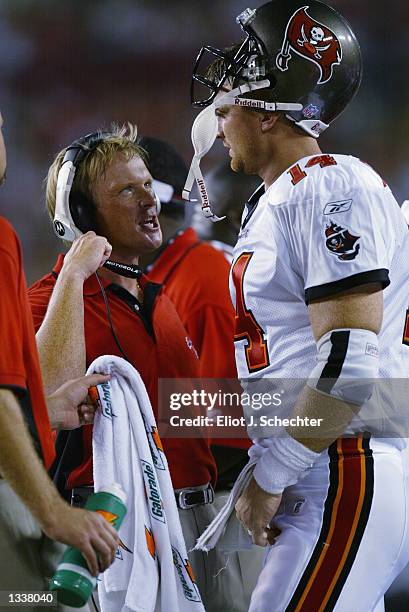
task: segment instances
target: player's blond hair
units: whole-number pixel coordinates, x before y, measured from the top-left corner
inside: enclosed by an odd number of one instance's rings
[[[103,175],[118,153],[123,154],[128,161],[136,156],[141,158],[147,164],[147,155],[144,149],[137,144],[137,127],[130,123],[120,126],[113,123],[108,135],[101,136],[103,140],[87,156],[81,163],[76,171],[71,191],[83,193],[88,199],[93,200],[93,193],[95,184]],[[58,175],[66,151],[66,147],[57,154],[49,169],[45,182],[46,194],[46,206],[49,216],[53,221],[56,204],[56,191]],[[105,134],[105,130],[98,130],[99,134]]]

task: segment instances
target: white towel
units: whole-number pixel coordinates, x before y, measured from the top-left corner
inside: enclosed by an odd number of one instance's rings
[[[226,503],[212,522],[207,528],[197,541],[194,550],[202,550],[207,552],[218,545],[218,550],[227,554],[240,550],[252,548],[252,538],[237,519],[235,511],[235,506],[239,498],[251,479],[254,468],[257,462],[257,458],[250,457],[250,460],[240,473],[231,491],[228,499]]]
[[[87,373],[102,372],[111,374],[111,381],[98,387],[101,409],[97,411],[94,422],[93,445],[94,482],[96,490],[103,484],[118,482],[127,494],[127,514],[120,529],[121,544],[115,562],[103,575],[97,586],[102,612],[192,612],[205,612],[187,555],[167,463],[157,431],[156,424],[149,398],[140,375],[127,361],[114,356],[104,356],[94,360]]]

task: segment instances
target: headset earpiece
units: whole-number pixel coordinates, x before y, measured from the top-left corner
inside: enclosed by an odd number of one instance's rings
[[[97,226],[95,216],[95,208],[94,203],[81,192],[70,192],[69,205],[72,218],[75,225],[83,234],[89,231],[93,231],[97,232]]]
[[[56,197],[56,206],[54,216],[54,228],[57,235],[64,240],[71,242],[85,232],[95,228],[94,217],[94,205],[87,198],[78,192],[74,194],[71,191],[76,171],[79,166],[89,153],[95,149],[110,133],[106,132],[96,132],[76,140],[67,147],[57,178]]]

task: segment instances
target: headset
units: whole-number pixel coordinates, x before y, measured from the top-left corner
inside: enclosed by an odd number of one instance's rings
[[[99,144],[112,135],[110,132],[100,132],[91,133],[72,142],[66,149],[62,163],[57,177],[56,202],[53,224],[56,235],[61,239],[71,242],[83,234],[91,230],[95,231],[97,226],[95,216],[95,204],[81,192],[72,192],[73,181],[77,170],[86,157],[97,148]],[[107,260],[103,266],[114,272],[125,277],[136,278],[142,274],[139,266]],[[154,192],[157,214],[159,214],[161,205],[158,195]]]

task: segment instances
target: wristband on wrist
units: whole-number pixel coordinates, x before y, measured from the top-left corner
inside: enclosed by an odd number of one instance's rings
[[[304,472],[313,465],[319,454],[309,449],[286,433],[281,436],[270,439],[268,448],[260,458],[254,470],[253,475],[257,483],[262,489],[271,494],[281,494],[285,488],[296,483]]]

